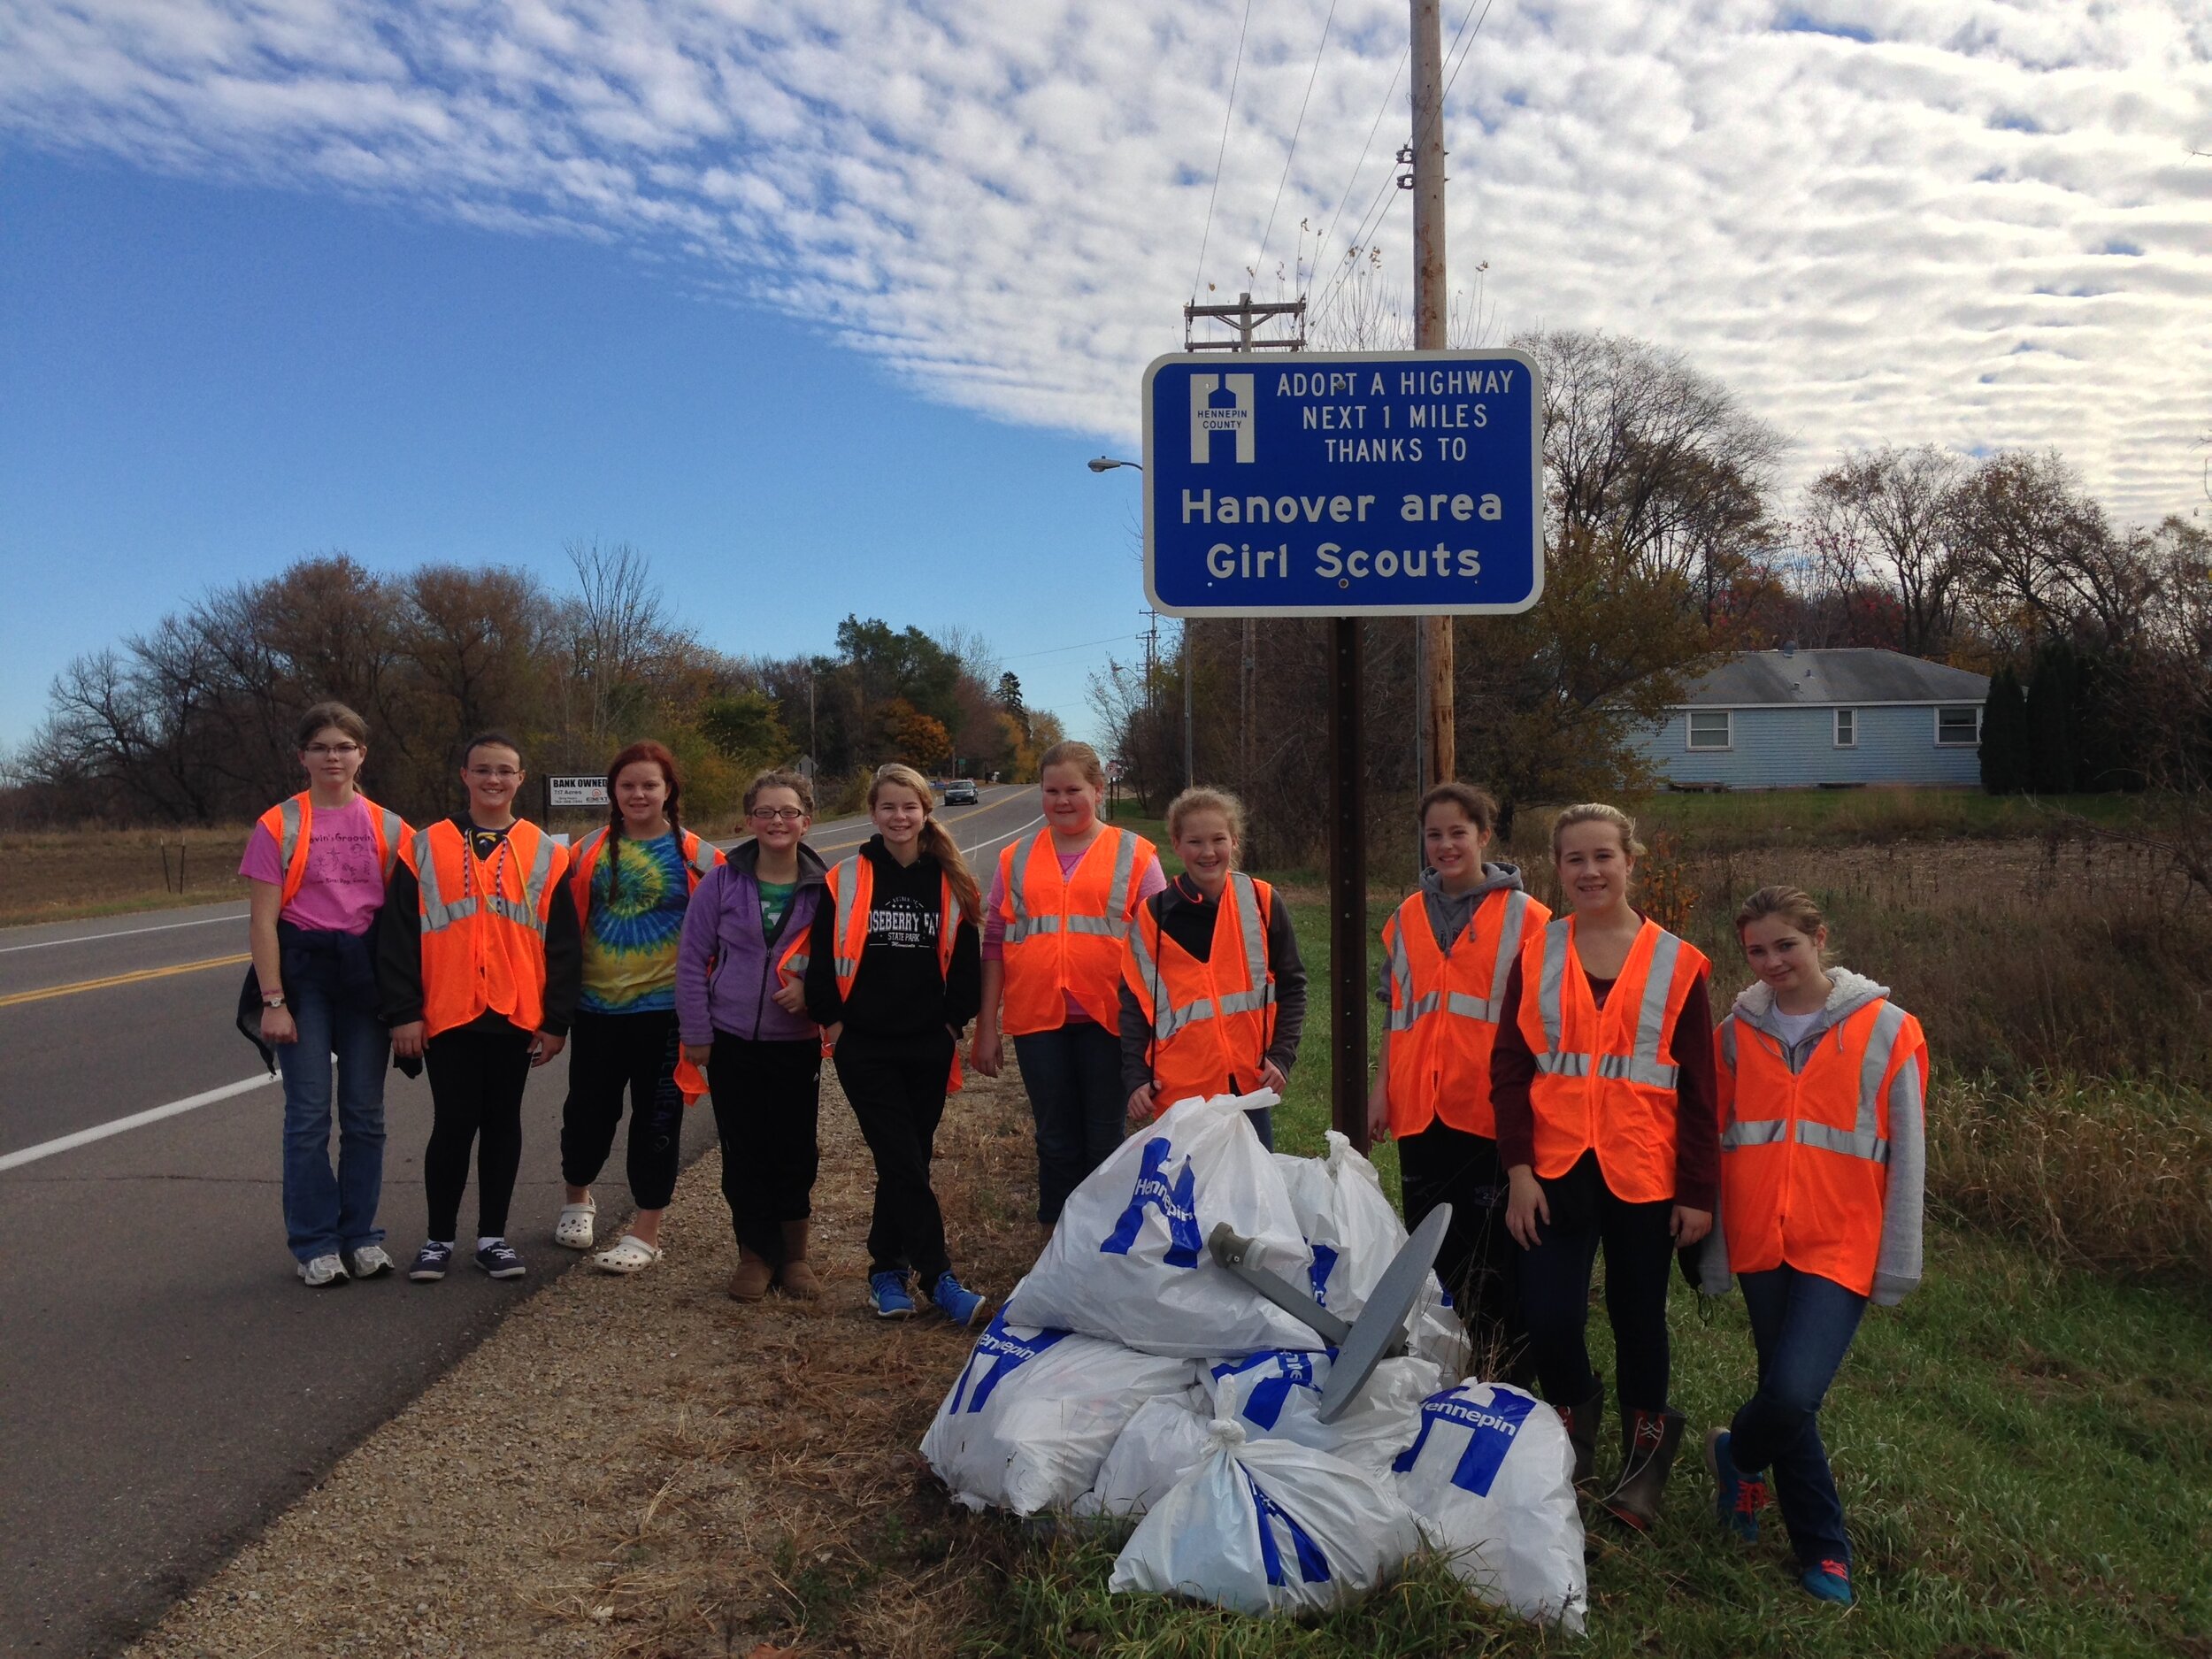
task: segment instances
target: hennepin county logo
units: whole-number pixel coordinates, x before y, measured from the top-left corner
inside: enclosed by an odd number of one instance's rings
[[[1255,375],[1248,373],[1194,374],[1189,380],[1191,411],[1191,457],[1194,464],[1207,464],[1210,460],[1213,434],[1225,432],[1234,434],[1235,461],[1240,465],[1256,461]]]

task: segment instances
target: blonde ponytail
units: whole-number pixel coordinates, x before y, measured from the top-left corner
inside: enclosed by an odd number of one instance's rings
[[[879,767],[872,778],[867,799],[872,810],[883,787],[889,785],[909,789],[922,803],[925,815],[918,839],[920,849],[936,859],[950,881],[965,918],[979,926],[983,911],[979,887],[950,833],[934,818],[934,793],[928,780],[918,771],[902,763],[892,762]]]

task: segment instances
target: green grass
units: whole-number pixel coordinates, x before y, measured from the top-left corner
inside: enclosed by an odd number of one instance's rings
[[[1577,1644],[1475,1602],[1432,1562],[1359,1607],[1311,1624],[1252,1619],[1152,1596],[1108,1596],[1103,1586],[1122,1533],[1037,1531],[994,1516],[960,1522],[994,1581],[960,1647],[975,1659],[1139,1659],[1450,1655],[1926,1655],[1954,1659],[2212,1658],[2212,1297],[2127,1283],[2069,1265],[2015,1240],[1937,1220],[1929,1230],[1927,1283],[1900,1309],[1870,1310],[1822,1419],[1855,1541],[1859,1606],[1841,1615],[1798,1591],[1773,1511],[1766,1541],[1747,1553],[1717,1535],[1695,1448],[1705,1426],[1724,1422],[1755,1384],[1753,1349],[1740,1299],[1704,1305],[1680,1282],[1673,1289],[1676,1402],[1692,1419],[1661,1528],[1647,1542],[1592,1531],[1590,1632]],[[1283,1149],[1317,1153],[1329,1119],[1325,1002],[1317,995],[1306,1048],[1277,1120]],[[1326,928],[1317,893],[1292,890],[1302,952],[1317,987],[1328,973]],[[1609,1371],[1610,1339],[1600,1315],[1592,1323],[1594,1358]],[[1376,1160],[1394,1192],[1394,1156],[1384,1147]],[[1378,928],[1391,902],[1379,896],[1369,908]]]

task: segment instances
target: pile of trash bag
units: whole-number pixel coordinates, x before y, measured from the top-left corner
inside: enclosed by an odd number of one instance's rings
[[[1049,1242],[978,1340],[921,1443],[922,1454],[961,1504],[1018,1514],[1141,1518],[1111,1570],[1110,1590],[1174,1594],[1252,1614],[1317,1611],[1353,1602],[1386,1582],[1417,1550],[1434,1549],[1481,1598],[1579,1633],[1586,1602],[1582,1530],[1571,1482],[1572,1453],[1557,1414],[1523,1391],[1469,1378],[1467,1339],[1432,1273],[1406,1323],[1405,1351],[1385,1359],[1334,1423],[1320,1421],[1322,1394],[1337,1356],[1319,1334],[1215,1261],[1207,1240],[1221,1223],[1250,1242],[1244,1259],[1304,1288],[1332,1315],[1356,1323],[1408,1236],[1370,1163],[1333,1131],[1323,1159],[1269,1154],[1243,1113],[1278,1102],[1266,1092],[1179,1102],[1129,1140],[1070,1195]]]

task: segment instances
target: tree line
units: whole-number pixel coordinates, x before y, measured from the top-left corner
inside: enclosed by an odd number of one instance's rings
[[[962,629],[939,634],[849,615],[828,653],[739,657],[716,650],[673,614],[645,556],[629,545],[591,542],[567,549],[574,586],[558,592],[521,568],[431,564],[401,574],[374,572],[342,552],[303,558],[274,576],[212,590],[144,632],[73,660],[53,681],[44,723],[6,762],[0,814],[17,826],[206,824],[244,820],[300,786],[293,724],[311,703],[333,697],[360,710],[373,729],[365,789],[412,818],[454,808],[457,747],[475,732],[497,728],[520,742],[533,772],[596,774],[623,744],[647,736],[667,742],[686,769],[687,816],[699,822],[729,816],[754,770],[812,758],[824,810],[842,809],[854,780],[884,761],[901,759],[926,772],[1033,776],[1036,755],[1064,733],[1052,713],[1025,708],[1018,676],[1002,671],[983,637]]]
[[[2063,711],[2070,787],[2203,788],[2212,779],[2212,536],[2178,516],[2150,527],[2117,528],[2058,454],[2011,449],[1971,458],[1923,444],[1844,453],[1793,501],[1778,486],[1784,436],[1681,356],[1630,337],[1551,331],[1515,339],[1544,371],[1546,582],[1542,602],[1521,617],[1459,618],[1454,629],[1458,772],[1493,788],[1505,807],[1632,793],[1653,783],[1634,741],[1699,669],[1730,651],[1779,647],[1882,647],[1989,673]],[[1090,698],[1141,797],[1155,807],[1182,785],[1184,655],[1191,666],[1194,773],[1240,788],[1253,811],[1253,853],[1262,863],[1298,864],[1318,856],[1328,774],[1319,740],[1326,696],[1325,621],[1192,621],[1152,664],[1113,664],[1093,679]],[[1365,621],[1368,772],[1373,836],[1392,837],[1414,785],[1413,626],[1409,619]]]

